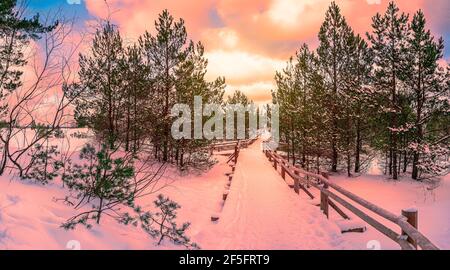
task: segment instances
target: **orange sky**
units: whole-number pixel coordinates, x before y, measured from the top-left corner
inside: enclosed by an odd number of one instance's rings
[[[113,22],[119,25],[122,35],[132,39],[146,31],[154,32],[154,21],[162,10],[166,8],[177,18],[181,17],[185,19],[189,36],[196,41],[201,40],[206,46],[206,55],[209,60],[208,77],[212,79],[218,76],[226,76],[228,94],[236,89],[242,90],[257,102],[270,100],[270,91],[274,86],[274,71],[283,68],[285,62],[304,41],[314,49],[317,45],[317,34],[327,8],[331,1],[327,0],[190,0],[107,0]],[[364,33],[370,29],[371,17],[378,12],[384,12],[388,2],[384,0],[336,0],[344,15],[357,33]],[[402,11],[412,13],[420,8],[424,10],[433,32],[438,35],[446,36],[449,23],[448,15],[450,0],[397,0],[396,2]],[[103,0],[85,0],[86,7],[90,14],[105,19],[108,15],[108,9]]]

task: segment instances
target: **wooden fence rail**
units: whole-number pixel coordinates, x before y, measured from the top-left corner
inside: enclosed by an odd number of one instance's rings
[[[301,188],[309,197],[314,198],[313,194],[307,188],[311,186],[320,191],[320,207],[323,212],[328,218],[329,214],[329,205],[335,210],[345,219],[350,219],[338,206],[337,203],[345,208],[394,241],[399,244],[402,249],[417,249],[417,246],[425,250],[437,250],[437,247],[417,229],[417,210],[412,209],[408,210],[403,210],[401,215],[396,215],[356,195],[329,180],[327,174],[315,174],[294,166],[276,153],[267,149],[263,149],[267,157],[272,162],[275,169],[280,166],[281,170],[281,175],[284,180],[287,173],[294,181],[294,190],[297,194]],[[355,204],[369,210],[377,216],[385,219],[400,227],[402,233],[398,233],[381,223],[362,210],[356,207]]]
[[[239,142],[240,148],[245,148],[247,147],[254,142],[257,138],[251,138],[251,139],[232,141],[227,141],[214,143],[206,147],[211,151],[209,152],[218,151],[231,150],[235,148],[235,147]]]
[[[244,140],[240,140],[236,141],[236,142],[230,146],[233,146],[234,150],[234,151],[229,157],[229,158],[226,163],[228,163],[233,160],[235,164],[237,163],[237,159],[239,155],[239,152],[241,148],[246,148],[254,142],[258,138],[251,138],[253,139]],[[227,144],[228,146],[228,143]]]

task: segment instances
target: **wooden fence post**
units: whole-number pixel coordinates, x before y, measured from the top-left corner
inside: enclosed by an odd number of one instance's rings
[[[309,177],[307,174],[304,179],[306,180],[306,187],[304,188],[310,188]],[[298,169],[302,169],[301,168],[300,164],[296,164],[294,167]],[[297,173],[298,175],[298,172]]]
[[[329,217],[329,208],[328,195],[323,192],[323,189],[328,189],[328,185],[325,183],[323,183],[323,186],[320,193],[320,208],[326,216],[328,219]],[[322,177],[323,176],[327,179],[328,179],[328,175],[326,173],[322,173]]]
[[[284,181],[285,179],[285,168],[281,163],[281,175],[283,179]]]
[[[300,176],[298,172],[299,171],[294,170],[294,173],[295,177],[293,178],[294,182],[294,190],[298,195],[299,193],[300,185],[299,180],[300,182],[299,178]]]
[[[238,152],[238,142],[235,146],[235,151],[234,152],[235,154],[234,159],[234,163],[237,164]]]
[[[406,217],[408,223],[412,225],[414,228],[418,229],[418,210],[416,209],[403,209],[401,212],[402,216]],[[417,244],[412,238],[408,236],[407,241],[410,243],[417,249]],[[402,235],[406,235],[407,237],[407,233],[402,230]]]
[[[321,189],[320,196],[320,208],[326,216],[327,218],[329,217],[328,200],[328,195],[326,195]],[[324,186],[323,189],[326,189]]]

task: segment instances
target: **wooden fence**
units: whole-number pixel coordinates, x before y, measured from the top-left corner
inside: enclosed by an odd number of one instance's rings
[[[399,244],[402,249],[410,250],[420,248],[426,250],[436,250],[438,249],[431,241],[418,231],[418,212],[414,209],[410,209],[402,210],[401,215],[396,215],[354,194],[329,180],[327,173],[318,174],[312,173],[304,170],[291,164],[279,155],[271,150],[264,149],[265,154],[276,170],[280,167],[281,175],[284,180],[287,173],[294,181],[293,189],[297,194],[302,189],[312,200],[314,196],[307,188],[314,187],[320,191],[320,208],[325,215],[329,218],[329,207],[333,208],[335,211],[345,219],[351,219],[338,205],[342,206],[366,222],[380,232],[392,240]],[[398,226],[402,233],[398,233],[367,214],[368,210],[373,213],[377,217],[382,218]],[[356,206],[366,208],[365,212]]]
[[[258,137],[250,139],[242,140],[226,141],[214,143],[208,146],[208,150],[209,148],[210,152],[217,151],[219,152],[222,151],[235,149],[235,147],[239,142],[239,147],[241,148],[245,148],[247,147],[254,142],[257,138]]]

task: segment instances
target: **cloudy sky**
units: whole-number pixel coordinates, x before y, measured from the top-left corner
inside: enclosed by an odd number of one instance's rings
[[[209,60],[208,77],[226,76],[228,94],[237,89],[242,90],[257,102],[267,101],[270,97],[270,91],[273,87],[273,79],[275,71],[281,69],[287,60],[304,41],[315,49],[317,45],[317,34],[331,0],[157,0],[108,0],[108,7],[103,0],[29,0],[29,9],[42,13],[58,9],[70,16],[74,15],[78,18],[76,23],[77,29],[83,29],[96,18],[106,18],[110,12],[113,22],[119,26],[123,36],[128,40],[132,40],[145,31],[154,32],[154,21],[162,10],[166,8],[177,18],[182,17],[186,22],[189,37],[195,41],[202,41],[206,49],[206,55]],[[443,36],[447,45],[445,57],[450,58],[450,15],[450,0],[397,0],[396,2],[402,11],[412,13],[419,9],[424,10],[430,28],[435,36]],[[370,29],[371,17],[378,12],[385,12],[388,0],[336,0],[345,17],[356,32],[363,34]]]

